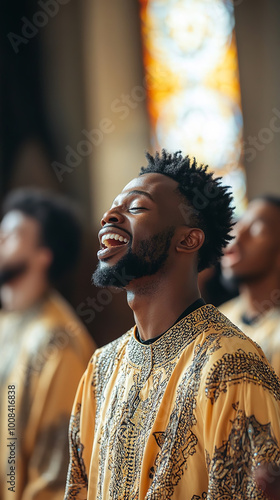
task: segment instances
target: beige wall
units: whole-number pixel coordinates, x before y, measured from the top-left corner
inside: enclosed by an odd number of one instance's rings
[[[83,0],[84,26],[83,39],[84,49],[85,83],[85,94],[87,105],[87,131],[94,130],[93,137],[96,144],[90,159],[91,185],[91,191],[93,199],[93,206],[94,222],[98,223],[104,211],[109,208],[114,198],[129,180],[138,174],[141,165],[145,163],[144,152],[149,146],[149,128],[145,99],[145,90],[143,84],[143,74],[139,21],[138,3],[130,0],[119,0],[115,2],[107,2],[103,0]]]
[[[280,0],[235,0],[236,31],[239,60],[244,126],[245,156],[245,164],[247,175],[249,199],[262,193],[273,193],[280,196],[280,59],[279,55],[280,41]]]

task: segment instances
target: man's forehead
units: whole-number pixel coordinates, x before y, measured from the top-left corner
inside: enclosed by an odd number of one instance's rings
[[[36,220],[26,215],[20,211],[18,210],[11,210],[11,211],[4,215],[4,216],[1,222],[1,230],[4,232],[11,232],[16,230],[20,228],[32,227],[36,227],[36,230],[38,225],[38,224]]]
[[[280,209],[267,201],[262,199],[255,199],[250,202],[248,206],[247,213],[251,215],[252,216],[256,216],[256,217],[264,215],[269,216],[274,216],[278,218],[280,217]]]
[[[149,174],[144,174],[131,180],[123,189],[121,193],[125,193],[135,189],[141,189],[150,193],[155,192],[159,190],[169,190],[174,192],[178,186],[177,182],[171,178],[165,175],[157,173],[147,173]]]
[[[268,225],[275,224],[279,225],[280,221],[280,209],[267,201],[262,199],[255,199],[250,202],[245,213],[240,219],[239,223],[247,224],[251,224],[255,221],[261,220]]]
[[[23,223],[24,223],[25,219],[24,215],[19,211],[15,210],[13,210],[4,215],[4,216],[1,222],[1,229],[5,231],[12,231]]]

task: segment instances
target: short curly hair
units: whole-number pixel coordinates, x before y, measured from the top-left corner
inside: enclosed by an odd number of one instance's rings
[[[223,253],[223,249],[232,238],[230,234],[232,228],[234,224],[233,219],[233,212],[234,208],[232,204],[233,199],[228,186],[222,185],[221,177],[214,178],[213,173],[208,172],[208,166],[198,165],[196,159],[188,156],[183,157],[180,150],[174,153],[169,153],[163,148],[161,154],[158,152],[153,156],[146,152],[146,157],[148,161],[148,166],[141,168],[140,175],[151,173],[159,173],[169,177],[178,182],[178,191],[182,195],[183,203],[179,206],[183,215],[188,218],[188,225],[202,229],[205,235],[205,241],[198,253],[198,272],[217,263]]]

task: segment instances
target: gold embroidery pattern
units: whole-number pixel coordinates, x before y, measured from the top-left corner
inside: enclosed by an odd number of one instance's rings
[[[158,455],[155,465],[151,470],[149,478],[154,479],[154,485],[152,485],[146,498],[151,499],[170,499],[174,492],[174,488],[179,482],[184,472],[184,468],[186,468],[186,464],[188,457],[194,454],[196,450],[195,449],[198,442],[196,435],[189,429],[187,429],[184,436],[182,434],[183,426],[180,426],[180,433],[171,451],[171,456],[169,452],[164,455],[164,451],[160,452],[162,456]],[[159,462],[163,462],[163,455],[167,460],[172,461],[173,470],[170,467],[164,475],[164,489],[160,488],[157,482],[161,465]],[[159,447],[163,450],[164,443],[167,437],[167,433],[162,433],[159,440],[159,436],[154,436]]]
[[[155,461],[154,471],[150,471],[150,476],[154,479],[145,498],[148,500],[171,500],[175,487],[180,480],[187,466],[187,459],[194,454],[197,443],[197,438],[191,428],[196,425],[195,411],[197,396],[201,381],[201,372],[213,352],[220,348],[220,335],[214,334],[208,336],[206,340],[202,345],[198,345],[196,349],[192,364],[186,372],[178,388],[176,400],[166,429],[160,436],[153,434],[160,449]]]
[[[70,429],[69,438],[71,446],[70,447],[71,452],[70,459],[70,463],[67,477],[66,492],[65,500],[71,500],[76,498],[77,494],[81,492],[84,488],[87,492],[88,480],[86,470],[82,456],[84,447],[80,441],[80,423],[81,405],[78,405],[78,409],[75,416],[71,416],[70,421]]]
[[[129,363],[119,368],[119,377],[110,399],[110,412],[106,416],[106,422],[102,429],[100,441],[98,499],[102,499],[106,460],[111,473],[110,496],[113,500],[138,498],[137,489],[139,482],[143,452],[165,390],[173,369],[184,348],[200,334],[213,328],[213,324],[207,320],[213,317],[214,306],[206,306],[187,317],[166,333],[163,343],[142,346],[131,334],[127,346],[127,356]],[[155,476],[156,492],[154,496],[152,485],[146,498],[155,498],[168,499],[167,490],[173,491],[183,473],[184,465],[188,457],[194,453],[197,439],[190,429],[196,422],[194,411],[196,404],[196,397],[200,382],[199,374],[211,353],[220,348],[219,340],[220,335],[213,334],[208,336],[206,341],[196,354],[192,367],[187,372],[181,386],[181,393],[178,397],[167,429],[165,442],[154,468],[159,468]],[[111,376],[103,370],[111,365],[107,359],[113,359],[117,356],[104,349],[98,360],[97,372],[106,380]],[[124,389],[130,370],[139,367],[139,372],[134,375],[134,380],[126,400],[123,400]],[[141,400],[139,394],[149,376],[153,377],[152,388],[146,401]],[[162,481],[162,472],[159,463],[163,464],[167,458],[169,463],[169,471]],[[182,439],[175,433],[179,424]],[[215,322],[217,332],[221,330],[221,324]],[[228,329],[228,335],[234,335],[233,331]],[[106,382],[101,382],[103,392]],[[97,388],[97,381],[92,385]],[[112,348],[115,352],[115,342]],[[178,466],[173,465],[178,461]]]
[[[168,381],[165,370],[162,369],[155,374],[153,378],[153,387],[147,400],[141,400],[139,393],[143,385],[140,374],[134,376],[134,383],[130,389],[127,400],[119,403],[122,399],[126,378],[129,374],[130,367],[128,365],[128,370],[124,370],[119,383],[112,396],[110,408],[110,413],[106,418],[106,425],[104,426],[100,443],[100,473],[98,485],[98,498],[103,498],[102,494],[103,480],[105,472],[104,465],[108,453],[108,467],[111,472],[110,493],[110,498],[115,499],[130,500],[138,498],[138,486],[141,472],[141,468],[143,453],[146,441],[149,435],[158,410],[158,403],[162,398],[164,392]]]
[[[280,399],[280,381],[268,365],[257,355],[251,352],[247,353],[240,349],[236,353],[225,353],[213,366],[208,375],[206,382],[205,395],[211,400],[212,404],[216,401],[221,393],[227,391],[228,384],[239,384],[243,379],[250,383],[260,384],[266,389],[273,393],[275,398],[278,400]]]
[[[150,345],[142,345],[131,334],[127,346],[127,358],[129,362],[122,370],[119,380],[111,396],[110,413],[106,415],[106,422],[102,429],[100,441],[100,472],[98,484],[98,499],[102,499],[106,460],[108,456],[108,467],[111,472],[110,489],[110,497],[114,500],[137,499],[143,452],[171,373],[170,366],[174,367],[185,347],[201,334],[214,329],[215,333],[208,335],[203,344],[196,347],[193,362],[185,374],[177,392],[176,401],[166,429],[161,436],[162,445],[155,461],[153,479],[146,496],[146,500],[169,500],[182,476],[187,465],[188,458],[195,453],[197,438],[191,428],[196,425],[195,411],[197,394],[200,386],[201,372],[212,353],[219,349],[221,337],[237,336],[245,339],[244,335],[212,306],[204,306],[182,320],[164,335],[164,342],[156,342]],[[105,367],[114,366],[107,361],[116,357],[115,345],[113,345],[114,352],[113,356],[108,350],[102,351],[98,373],[108,380],[111,370],[106,374]],[[131,368],[137,368],[139,369],[125,401],[123,401],[123,389]],[[153,377],[152,388],[146,401],[141,400],[139,393],[149,376]],[[106,382],[102,382],[103,392]]]
[[[167,423],[162,429],[158,428],[153,435],[158,447],[152,467],[149,472],[150,484],[144,500],[171,500],[175,489],[188,466],[188,459],[196,452],[197,438],[195,433],[197,396],[200,389],[202,371],[213,353],[221,348],[223,338],[238,337],[248,342],[243,334],[212,306],[204,306],[182,320],[152,345],[142,345],[134,337],[132,331],[97,352],[95,358],[92,385],[97,407],[96,416],[99,442],[99,473],[97,483],[97,500],[104,500],[104,484],[109,481],[109,498],[113,500],[137,500],[139,496],[139,484],[144,451],[158,413],[166,388],[174,369],[185,348],[203,333],[203,341],[196,346],[192,362],[181,375],[180,383],[176,388],[176,398]],[[82,458],[82,448],[78,433],[79,419],[71,424],[74,434],[73,441],[78,443],[78,448],[72,459],[72,468],[79,467],[81,472],[74,474],[70,481],[77,484],[77,491],[88,484]],[[209,377],[209,397],[214,397],[222,387],[225,377],[218,362]],[[214,479],[220,474],[222,482],[222,472],[217,469],[219,454],[228,453],[222,449],[215,450],[215,457],[210,460],[210,453],[205,452],[207,468],[213,480],[212,489],[216,487]],[[105,390],[115,369],[118,377],[110,391],[106,415],[102,414],[103,403],[108,396]],[[246,470],[232,469],[230,473],[237,475],[232,480],[240,483],[245,492]],[[209,499],[219,498],[232,499],[232,489],[226,490],[227,482],[221,496],[213,491]],[[150,388],[145,398],[141,395],[147,380]],[[237,421],[233,422],[233,435],[238,432]],[[194,500],[205,498],[204,493],[198,493],[203,496],[193,496]],[[267,450],[267,445],[262,444],[265,451],[260,447],[263,456]],[[255,383],[262,383],[262,379],[251,379]],[[127,381],[130,377],[134,377],[129,387]],[[249,455],[252,449],[246,441]],[[67,499],[75,499],[75,494],[71,494]],[[265,428],[261,435],[265,436]],[[274,443],[272,448],[276,450]]]
[[[112,375],[113,371],[123,349],[126,345],[132,334],[132,329],[118,339],[105,346],[101,349],[97,350],[90,363],[95,363],[95,367],[91,384],[96,402],[96,416],[95,421],[98,422],[101,408],[104,401],[104,395],[106,387]]]
[[[220,448],[216,448],[210,464],[210,472],[208,494],[208,499],[222,498],[226,500],[232,499],[241,500],[245,498],[258,499],[264,499],[265,497],[262,492],[258,489],[253,478],[253,473],[257,465],[264,462],[275,462],[278,466],[280,463],[280,451],[276,440],[271,432],[270,424],[262,425],[257,421],[254,415],[247,417],[243,410],[238,410],[236,417],[232,423],[232,428],[228,440]]]
[[[205,305],[184,318],[169,330],[157,341],[150,345],[146,345],[139,343],[132,335],[127,347],[127,353],[129,362],[134,366],[138,367],[145,371],[147,380],[152,368],[156,368],[174,361],[183,350],[200,335],[214,330],[218,333],[222,332],[224,336],[237,336],[243,339],[246,338],[242,332],[215,308],[211,305]]]
[[[97,401],[97,422],[104,399],[104,391],[113,371],[116,362],[122,349],[127,345],[127,357],[128,363],[120,367],[118,382],[112,392],[110,404],[110,413],[106,415],[106,423],[102,428],[100,443],[100,452],[99,461],[100,465],[98,485],[98,498],[102,499],[106,460],[108,456],[108,467],[111,472],[110,495],[112,499],[120,499],[137,497],[137,491],[133,491],[139,482],[142,458],[145,444],[148,437],[169,379],[176,364],[176,359],[182,352],[184,347],[202,332],[206,331],[212,327],[206,320],[213,315],[214,306],[204,306],[204,312],[197,310],[195,314],[189,316],[167,332],[163,345],[143,345],[138,342],[130,331],[118,340],[108,345],[97,353],[94,379],[92,384]],[[153,387],[146,401],[142,401],[138,394],[153,370]],[[123,401],[123,391],[131,369],[136,367],[140,370],[134,377],[134,383],[131,387],[126,401]],[[198,320],[202,321],[201,326]],[[217,330],[221,328],[217,326]]]

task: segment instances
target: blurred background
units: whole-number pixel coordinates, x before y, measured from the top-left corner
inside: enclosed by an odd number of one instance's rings
[[[0,48],[0,202],[11,189],[26,186],[38,186],[65,194],[79,205],[84,219],[83,253],[78,270],[59,286],[100,346],[122,334],[134,322],[124,294],[98,290],[91,283],[91,275],[96,266],[97,233],[102,215],[125,184],[136,175],[145,163],[144,152],[164,147],[171,151],[181,150],[207,164],[233,188],[237,217],[245,208],[248,200],[262,193],[280,194],[280,57],[280,0],[120,0],[116,1],[92,0],[2,0],[0,16],[1,43]]]

